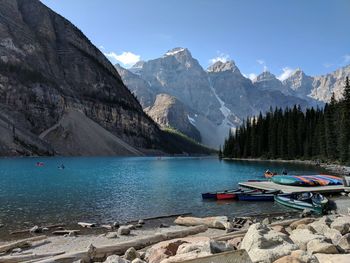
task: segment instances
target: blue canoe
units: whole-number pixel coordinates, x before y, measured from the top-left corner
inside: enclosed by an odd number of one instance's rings
[[[274,196],[280,192],[279,190],[272,190],[274,191],[257,192],[249,193],[245,193],[237,194],[239,202],[240,201],[274,201]]]

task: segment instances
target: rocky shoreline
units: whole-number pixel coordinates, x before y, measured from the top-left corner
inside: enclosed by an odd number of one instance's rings
[[[317,166],[322,168],[334,174],[341,176],[349,176],[350,174],[350,166],[332,163],[323,163],[316,160],[297,160],[299,159],[293,160],[273,159],[252,158],[223,158],[223,160],[232,161],[242,161],[263,162],[271,162],[288,163],[299,164]]]
[[[329,215],[316,218],[306,212],[300,213],[286,213],[277,215],[233,218],[229,220],[226,216],[200,218],[196,217],[180,216],[175,219],[172,225],[162,223],[153,227],[147,228],[148,222],[143,220],[127,225],[112,224],[105,227],[103,233],[82,235],[84,229],[94,229],[97,225],[80,222],[75,229],[66,229],[62,227],[57,227],[51,230],[50,235],[45,235],[45,229],[36,228],[31,229],[32,237],[21,240],[0,243],[0,262],[95,262],[118,263],[166,263],[185,262],[196,259],[196,262],[206,262],[208,256],[214,263],[216,257],[235,258],[236,262],[303,262],[307,263],[320,262],[350,262],[350,216],[333,212]],[[59,232],[61,236],[52,235],[54,231]]]

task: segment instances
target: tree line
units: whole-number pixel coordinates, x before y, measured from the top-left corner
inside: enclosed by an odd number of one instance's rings
[[[272,109],[264,115],[262,113],[252,118],[247,118],[242,125],[234,131],[230,131],[229,135],[224,144],[223,150],[219,152],[223,157],[238,158],[264,158],[273,159],[277,158],[288,159],[317,159],[333,161],[338,161],[341,163],[350,163],[350,87],[349,78],[347,77],[343,94],[343,98],[337,101],[333,94],[330,102],[326,104],[323,108],[309,108],[304,111],[298,106],[284,109],[278,108]]]

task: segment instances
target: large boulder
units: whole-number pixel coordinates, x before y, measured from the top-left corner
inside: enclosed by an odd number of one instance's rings
[[[324,240],[325,239],[324,236],[316,234],[313,234],[310,230],[306,229],[294,229],[289,237],[296,245],[298,245],[300,249],[305,250],[307,249],[307,245],[309,241],[316,239]]]
[[[209,242],[210,239],[207,237],[192,237],[188,238],[174,239],[161,242],[154,245],[150,248],[147,251],[145,257],[146,261],[150,263],[159,263],[164,260],[172,256],[175,256],[178,252],[179,247],[183,244],[196,244],[200,243]]]
[[[328,225],[322,220],[321,220],[313,222],[308,226],[310,226],[315,230],[317,234],[324,235],[324,233],[330,229]]]
[[[334,245],[336,245],[340,242],[339,241],[342,237],[341,233],[338,230],[331,228],[329,229],[328,229],[324,232],[324,236],[328,239],[330,239]]]
[[[338,230],[342,235],[344,235],[350,232],[350,216],[343,216],[335,219],[334,220],[331,224],[331,228]]]
[[[350,251],[350,233],[349,233],[345,235],[340,238],[337,244],[341,251],[344,252],[349,253]]]
[[[317,261],[314,255],[310,254],[303,250],[294,250],[296,251],[291,251],[293,252],[289,255],[291,256],[298,259],[304,263],[313,263],[317,262]]]
[[[241,249],[245,249],[247,251],[253,262],[264,262],[269,263],[274,261],[282,257],[290,254],[294,250],[298,249],[297,245],[293,244],[292,240],[287,235],[280,232],[275,231],[267,226],[266,226],[259,223],[251,225],[241,244]]]
[[[227,225],[228,219],[226,216],[208,217],[203,218],[191,217],[183,217],[179,216],[175,221],[176,224],[181,225],[188,226],[205,225],[211,228],[226,229]]]
[[[316,259],[317,257],[318,263],[349,263],[350,261],[350,254],[315,254]]]
[[[243,237],[238,237],[231,239],[226,242],[231,245],[236,249],[238,250],[238,248],[239,250],[243,239]],[[276,231],[279,232],[281,231]]]
[[[337,254],[338,252],[337,247],[336,249],[335,245],[329,243],[319,239],[315,239],[310,241],[307,243],[307,252],[311,254],[321,253],[326,254]]]

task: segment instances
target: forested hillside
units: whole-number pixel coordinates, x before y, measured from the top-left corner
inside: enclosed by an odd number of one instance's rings
[[[281,109],[281,108],[272,109],[264,115],[261,114],[253,118],[249,118],[234,132],[230,132],[229,136],[225,141],[222,153],[224,157],[243,158],[254,158],[261,157],[265,158],[302,159],[315,159],[338,161],[342,163],[350,163],[350,86],[349,79],[347,76],[342,100],[337,101],[333,95],[330,103],[326,104],[324,108],[310,108],[303,112],[300,107],[296,106],[292,108]]]

